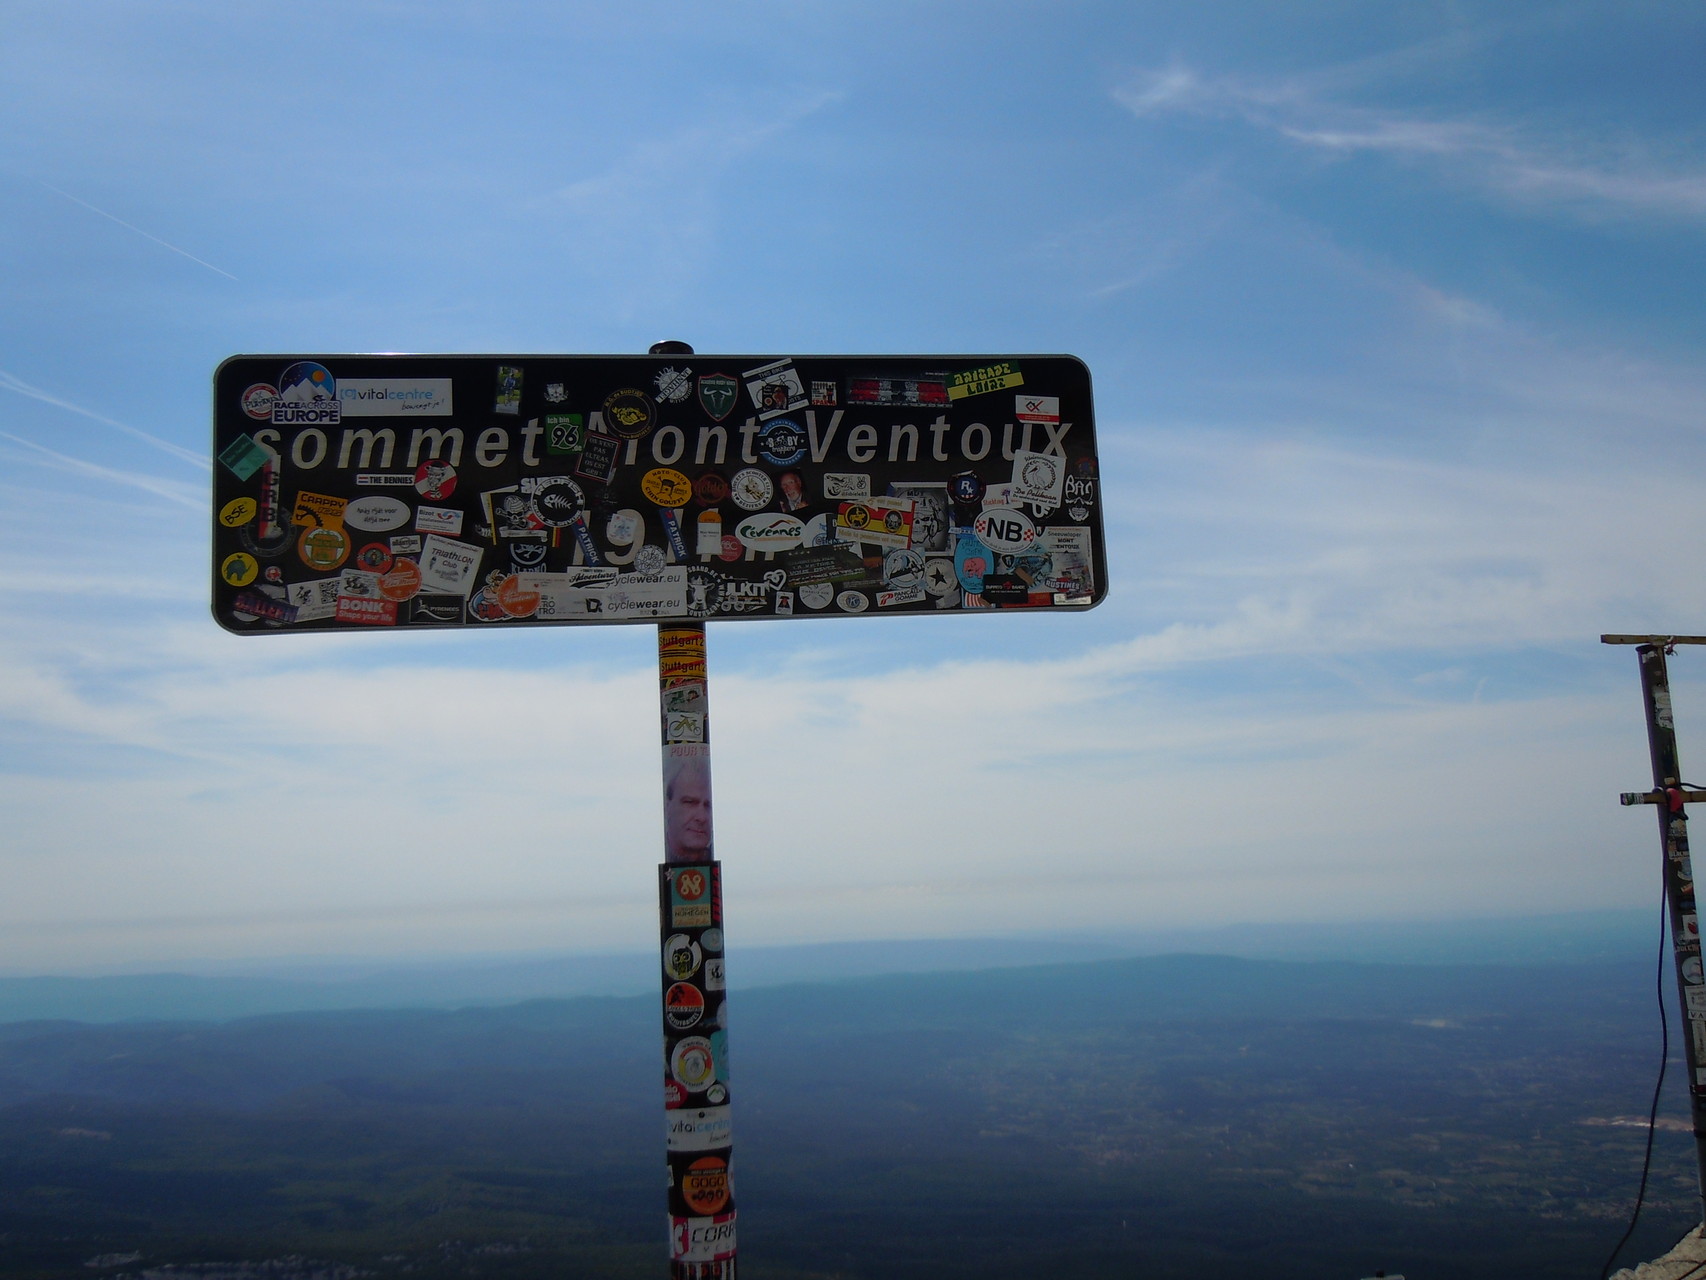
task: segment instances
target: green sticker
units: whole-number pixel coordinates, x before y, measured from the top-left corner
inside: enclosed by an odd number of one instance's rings
[[[240,479],[246,481],[268,461],[271,456],[269,450],[256,442],[246,433],[235,438],[218,456],[220,462]]]
[[[546,438],[546,452],[552,454],[569,454],[580,453],[584,447],[584,414],[564,414],[560,415],[549,415],[545,416]]]

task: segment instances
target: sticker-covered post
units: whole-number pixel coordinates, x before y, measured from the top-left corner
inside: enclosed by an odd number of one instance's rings
[[[663,624],[658,630],[665,858],[659,869],[664,1075],[672,1280],[735,1280],[735,1209],[731,1179],[731,1143],[720,865],[714,858],[705,628],[702,624]]]
[[[1653,791],[1637,798],[1656,806],[1664,860],[1664,875],[1678,983],[1689,1033],[1684,1042],[1689,1078],[1692,1117],[1702,1194],[1706,1199],[1706,975],[1702,971],[1702,956],[1688,835],[1686,804],[1700,795],[1683,790],[1665,650],[1670,643],[1653,636],[1637,647],[1653,777]]]

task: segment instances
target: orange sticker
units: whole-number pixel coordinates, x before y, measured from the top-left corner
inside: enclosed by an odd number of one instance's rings
[[[344,513],[347,503],[346,499],[303,491],[299,491],[292,512],[292,525],[342,530]]]
[[[390,571],[380,578],[379,587],[381,594],[385,599],[399,602],[407,600],[419,593],[422,583],[422,576],[417,563],[413,559],[403,558],[396,560]]]
[[[340,528],[305,528],[298,541],[298,552],[300,557],[309,567],[321,570],[330,570],[340,568],[350,553],[350,539]]]
[[[682,1175],[682,1198],[694,1213],[703,1216],[717,1213],[727,1204],[730,1194],[727,1162],[720,1157],[707,1156],[694,1161]]]
[[[517,575],[511,574],[500,582],[496,590],[497,600],[504,613],[513,617],[530,617],[537,611],[540,601],[539,592],[523,588]]]

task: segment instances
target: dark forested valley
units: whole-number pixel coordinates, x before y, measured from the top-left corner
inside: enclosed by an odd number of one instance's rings
[[[1410,1277],[1593,1277],[1623,1228],[1636,1186],[1659,1045],[1650,967],[1620,964],[1533,967],[1298,963],[1175,956],[962,973],[887,976],[736,992],[730,1027],[742,1273],[755,1278],[1191,1277],[1251,1274],[1298,1280],[1402,1271]],[[343,1011],[204,1022],[0,1024],[0,1277],[169,1277],[658,1277],[665,1257],[662,1115],[657,1002],[646,997],[551,1000],[459,1011]],[[1698,1220],[1692,1151],[1679,1081],[1664,1105],[1646,1219],[1625,1260],[1654,1256]]]

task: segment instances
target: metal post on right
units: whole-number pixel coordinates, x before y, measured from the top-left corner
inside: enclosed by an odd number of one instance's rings
[[[1650,793],[1624,793],[1622,802],[1652,804],[1657,812],[1664,866],[1664,882],[1683,1019],[1689,1033],[1684,1039],[1703,1215],[1706,1221],[1706,976],[1702,970],[1702,957],[1688,835],[1687,803],[1706,799],[1706,795],[1683,787],[1666,657],[1676,643],[1701,643],[1706,637],[1603,636],[1605,643],[1634,643],[1637,649],[1654,785]]]

